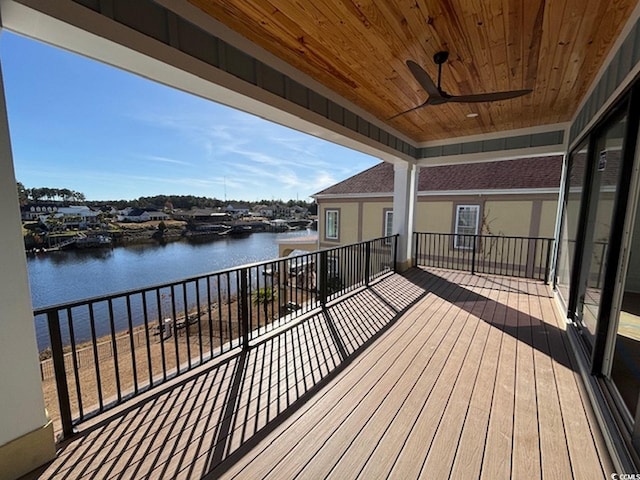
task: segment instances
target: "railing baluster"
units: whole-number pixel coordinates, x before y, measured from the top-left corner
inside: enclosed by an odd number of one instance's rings
[[[141,292],[142,300],[143,316],[145,331],[146,352],[147,356],[147,360],[149,379],[149,386],[151,387],[153,384],[153,369],[151,353],[151,345],[149,333],[148,309],[146,295],[147,292]]]
[[[328,255],[326,251],[322,251],[320,254],[320,303],[323,308],[326,306],[327,296],[328,269]]]
[[[187,289],[186,282],[182,282],[182,284],[183,322],[182,326],[185,333],[185,337],[187,353],[187,359],[188,369],[192,368],[190,337],[190,324],[188,306]]]
[[[73,433],[73,424],[69,394],[65,364],[62,337],[60,329],[59,316],[58,310],[52,310],[47,313],[47,321],[50,334],[52,357],[53,361],[60,413],[61,421],[63,429],[63,437],[70,437]]]
[[[163,381],[167,381],[167,367],[166,363],[165,342],[165,337],[169,338],[168,337],[168,332],[165,332],[165,329],[169,329],[170,325],[165,324],[161,301],[161,294],[159,288],[155,290],[156,296],[156,304],[158,320],[158,333],[160,337],[160,343],[162,363],[162,367]]]
[[[243,322],[242,311],[243,303],[241,297],[241,271],[235,271],[235,285],[236,297],[235,308],[236,312],[237,326],[236,324],[238,334],[236,339],[237,341],[237,346],[242,346],[242,320]]]
[[[538,278],[536,274],[536,262],[538,246],[538,239],[529,239],[528,251],[529,253],[528,258],[531,253],[531,249],[533,249],[532,257],[531,259],[527,258],[527,266],[531,265],[531,273],[529,274],[530,278]],[[531,246],[531,240],[533,240],[533,246]]]
[[[474,235],[473,238],[472,252],[471,271],[473,276],[476,272],[476,268],[475,264],[476,260],[476,249],[477,235]]]
[[[126,298],[127,316],[129,331],[129,341],[131,352],[132,367],[134,390],[135,394],[139,393],[138,392],[138,382],[137,367],[135,351],[136,349],[134,344],[133,333],[132,313],[130,295],[127,295]]]
[[[76,392],[76,397],[78,401],[78,405],[79,417],[80,419],[84,418],[84,411],[82,397],[82,391],[79,373],[79,369],[73,321],[72,312],[71,308],[67,308],[66,311],[70,342],[72,363],[74,370],[74,380]]]
[[[522,278],[522,271],[523,255],[523,251],[524,239],[520,239],[520,251],[518,263],[518,276]]]
[[[248,305],[250,301],[249,295],[250,295],[248,284],[248,269],[241,269],[238,274],[240,278],[239,302],[241,307],[240,316],[242,339],[242,346],[244,350],[249,350],[249,307]]]
[[[94,314],[93,303],[92,302],[88,304],[89,310],[90,330],[91,332],[92,346],[94,361],[94,367],[96,375],[96,381],[99,405],[99,410],[102,411],[104,407],[102,391],[102,385],[100,371],[100,360],[97,348],[97,343],[95,325],[95,318]]]
[[[197,327],[198,333],[198,346],[200,362],[201,364],[204,360],[203,353],[203,343],[202,334],[201,315],[200,292],[200,279],[196,279],[195,282],[196,308]]]
[[[172,317],[171,322],[173,326],[173,333],[175,353],[176,363],[176,372],[178,375],[181,371],[180,366],[181,363],[179,353],[178,329],[177,328],[177,315],[175,301],[175,286],[173,283],[170,287],[171,316]]]
[[[547,250],[545,268],[544,281],[545,285],[549,283],[550,269],[551,258],[551,254],[553,246],[553,239],[548,239],[547,242]]]
[[[218,304],[217,311],[219,332],[219,340],[220,344],[219,346],[221,354],[224,350],[223,351],[224,339],[223,327],[222,314],[223,310],[222,297],[222,282],[221,280],[223,277],[219,275],[217,278],[217,282],[218,286],[217,291],[217,306]]]
[[[369,286],[370,280],[370,275],[371,247],[371,242],[366,242],[365,247],[365,253],[364,257],[365,269],[364,271],[365,283],[366,286]]]
[[[207,317],[209,333],[209,355],[211,359],[214,354],[214,347],[213,324],[212,313],[213,305],[211,295],[211,276],[206,276],[207,308]]]
[[[116,336],[113,303],[112,299],[108,299],[108,314],[110,329],[111,339],[113,351],[113,358],[116,386],[118,402],[122,401],[122,391],[120,374],[118,352]]]

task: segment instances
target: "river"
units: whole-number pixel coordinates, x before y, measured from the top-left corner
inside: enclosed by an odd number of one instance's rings
[[[164,283],[175,281],[245,264],[278,258],[277,239],[311,234],[308,230],[284,233],[255,233],[245,238],[227,238],[204,243],[173,242],[162,246],[145,244],[103,249],[72,250],[60,252],[53,252],[33,257],[28,257],[27,262],[33,307],[38,308]],[[36,329],[39,347],[48,345],[46,326],[37,322]]]

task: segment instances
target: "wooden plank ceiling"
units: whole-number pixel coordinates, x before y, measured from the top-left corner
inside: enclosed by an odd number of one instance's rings
[[[362,0],[188,0],[211,16],[414,140],[420,142],[570,121],[572,117],[638,0],[404,0],[384,1]],[[533,93],[519,98],[489,103],[431,105],[389,120],[394,115],[423,103],[428,96],[407,68],[405,61],[413,60],[422,66],[435,82],[438,72],[432,56],[439,50],[450,51],[449,62],[443,67],[442,88],[450,94],[458,95],[532,88]],[[480,114],[473,119],[466,116],[471,113]]]

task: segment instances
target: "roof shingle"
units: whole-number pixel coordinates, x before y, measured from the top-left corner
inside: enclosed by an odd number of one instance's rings
[[[533,188],[559,188],[563,157],[557,156],[536,157],[480,163],[427,167],[420,168],[418,191],[496,190],[524,189]],[[392,164],[383,162],[317,193],[317,195],[328,195],[393,193],[394,171]]]

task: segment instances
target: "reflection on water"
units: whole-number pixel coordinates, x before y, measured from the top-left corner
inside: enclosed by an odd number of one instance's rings
[[[173,242],[163,246],[142,244],[110,249],[94,249],[51,252],[44,255],[28,258],[27,262],[33,307],[38,308],[176,281],[245,264],[277,258],[278,254],[276,239],[310,234],[306,231],[286,233],[256,233],[244,238],[229,238],[206,243]],[[36,325],[38,342],[41,346],[47,335],[45,325],[38,321]]]

